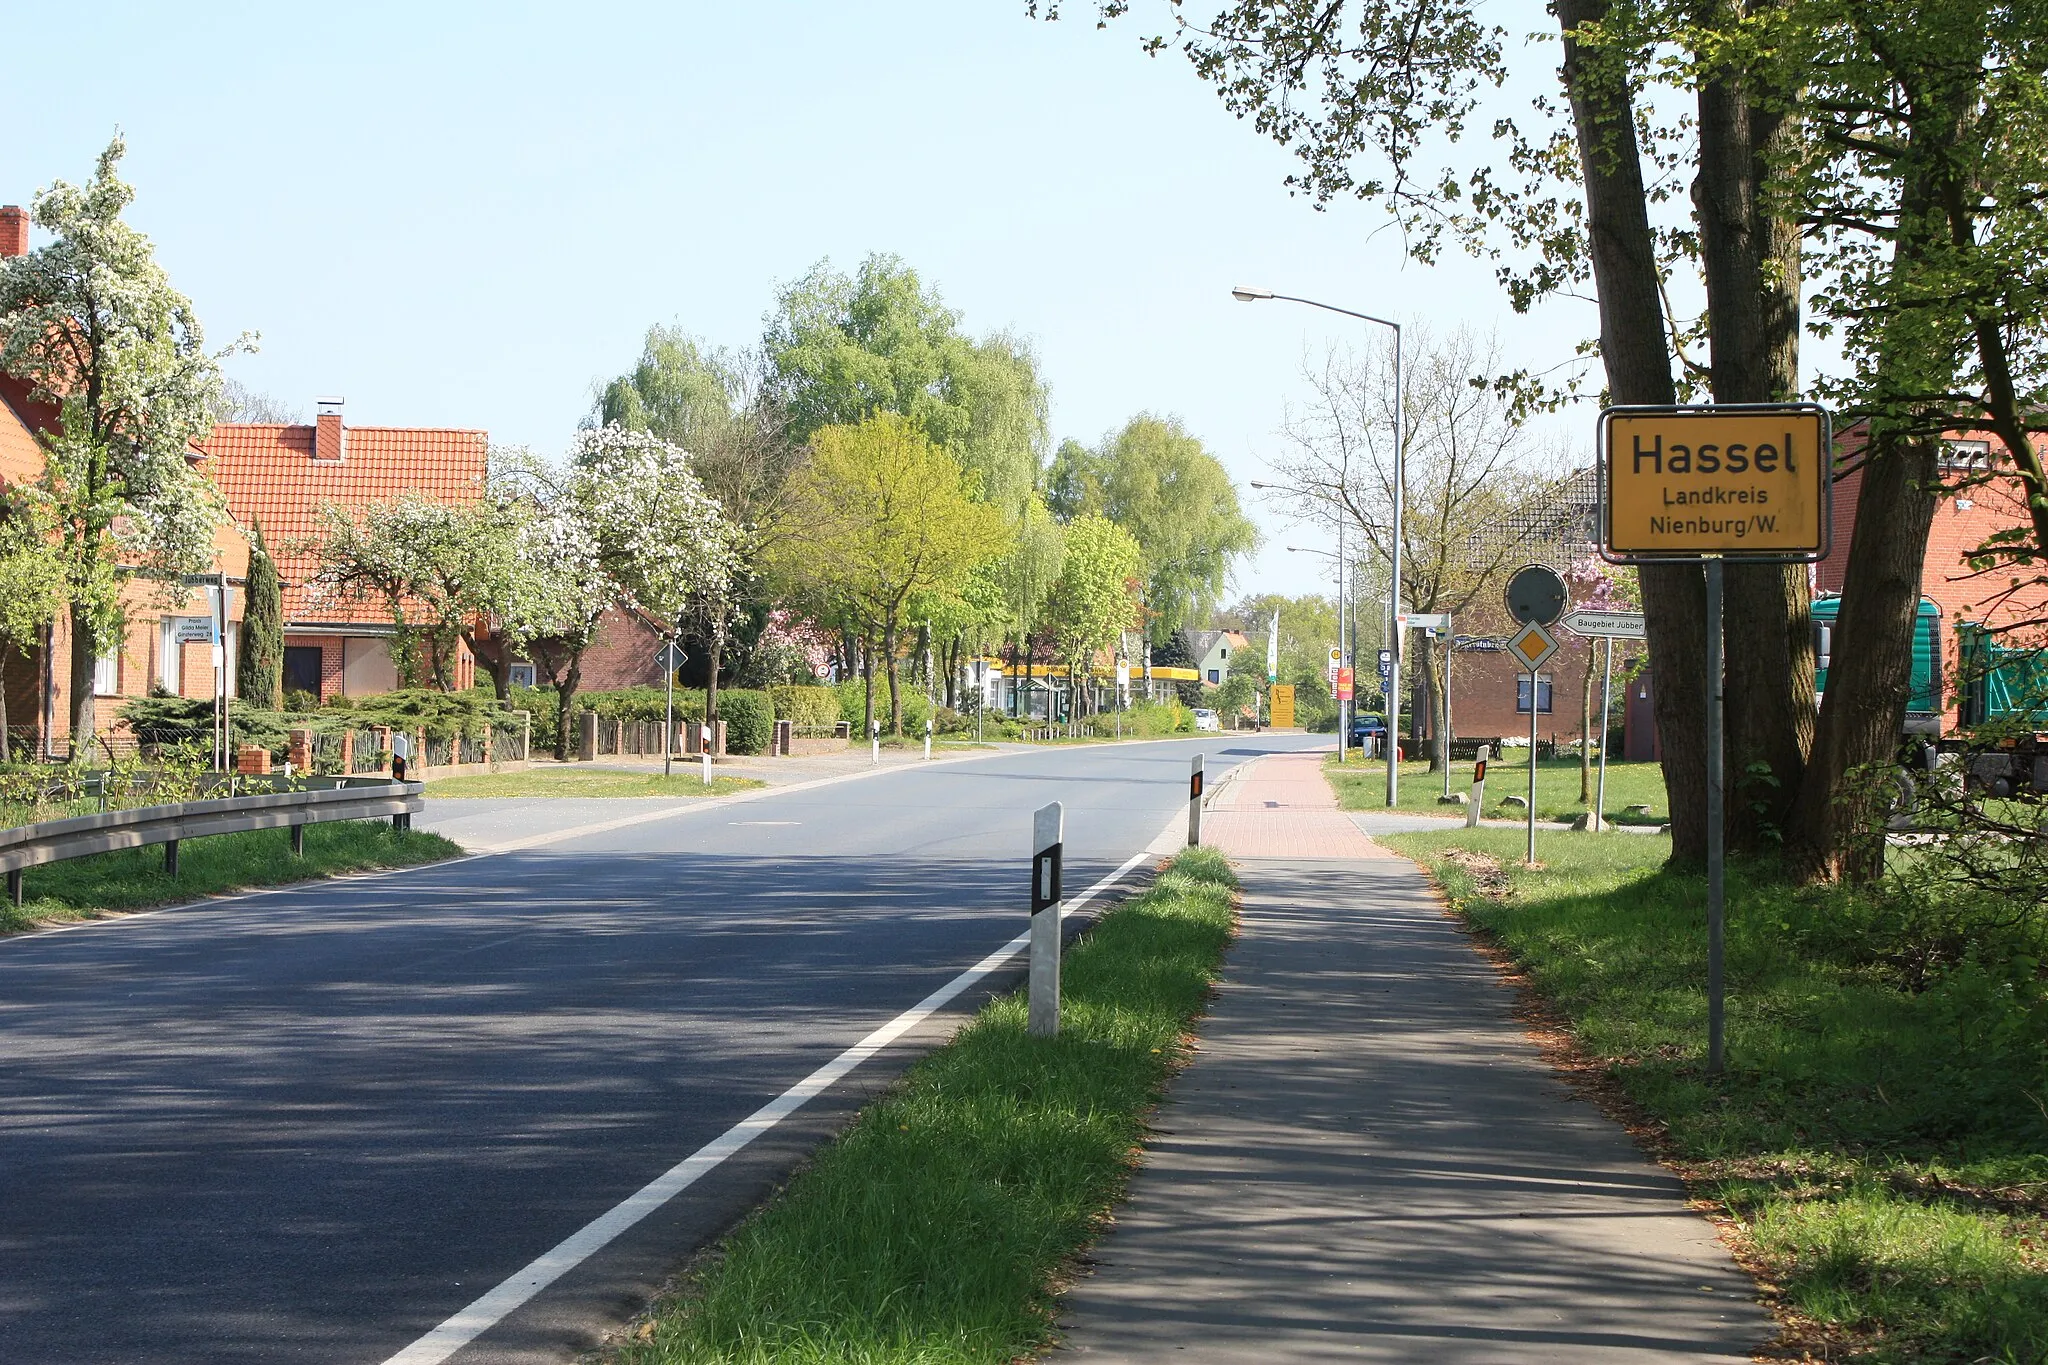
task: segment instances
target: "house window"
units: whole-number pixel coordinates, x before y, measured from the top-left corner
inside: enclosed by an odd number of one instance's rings
[[[1546,674],[1537,676],[1537,711],[1541,714],[1552,713],[1552,677]],[[1526,715],[1530,709],[1530,676],[1522,673],[1516,679],[1517,693],[1516,712]]]
[[[94,694],[100,696],[119,696],[119,646],[103,654],[96,662],[94,677]]]
[[[1207,672],[1207,681],[1211,684],[1220,684],[1220,670],[1216,669],[1209,669]]]
[[[509,683],[514,686],[532,687],[536,685],[537,674],[535,665],[528,663],[515,663],[509,666]]]
[[[324,660],[323,649],[319,646],[286,646],[283,652],[283,688],[288,691],[302,691],[318,697],[321,691],[321,678]]]
[[[1991,463],[1991,448],[1988,440],[1951,440],[1944,442],[1939,461],[1941,469],[1975,473],[1984,471]]]

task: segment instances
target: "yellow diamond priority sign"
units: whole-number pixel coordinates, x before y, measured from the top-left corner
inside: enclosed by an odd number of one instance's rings
[[[1508,642],[1508,650],[1526,672],[1535,673],[1558,649],[1558,643],[1541,624],[1533,621],[1522,626]]]

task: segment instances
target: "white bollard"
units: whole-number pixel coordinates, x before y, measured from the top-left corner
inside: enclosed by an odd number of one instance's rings
[[[1056,801],[1035,812],[1033,839],[1027,1032],[1034,1037],[1052,1037],[1058,1033],[1060,1012],[1061,926],[1063,839],[1063,805]]]
[[[879,763],[879,722],[873,722],[871,726],[871,763]]]
[[[712,771],[712,727],[707,723],[700,728],[701,742],[700,749],[702,782],[708,787],[713,782]]]
[[[928,717],[925,725],[923,757],[925,761],[929,761],[931,756],[933,727],[932,722]]]
[[[1189,788],[1188,847],[1199,847],[1201,842],[1201,823],[1205,770],[1205,755],[1198,753],[1192,756]]]
[[[1482,745],[1477,748],[1471,796],[1467,809],[1467,828],[1478,827],[1484,802],[1486,773],[1491,746]]]

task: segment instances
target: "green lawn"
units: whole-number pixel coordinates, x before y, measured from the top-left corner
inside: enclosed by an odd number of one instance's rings
[[[659,773],[578,767],[550,767],[439,779],[426,784],[425,794],[430,797],[689,797],[722,796],[766,786],[759,780],[718,774],[715,769],[712,783],[703,783],[698,759],[677,759],[672,774],[665,778]]]
[[[1609,761],[1605,811],[1614,823],[1663,824],[1668,818],[1668,806],[1660,764]],[[1580,801],[1580,770],[1577,758],[1538,761],[1537,770],[1537,818],[1568,821],[1590,809],[1591,801]],[[1343,809],[1385,809],[1385,760],[1364,760],[1352,749],[1349,763],[1340,768],[1333,754],[1326,762],[1326,772],[1336,789]],[[1528,791],[1527,748],[1489,760],[1486,816],[1521,816],[1521,807],[1503,808],[1500,799],[1511,795],[1526,798]],[[1442,814],[1443,777],[1418,760],[1400,764],[1397,810]],[[1463,759],[1451,765],[1451,792],[1470,794],[1474,763]],[[1649,815],[1624,813],[1631,804],[1649,805]],[[1597,791],[1597,761],[1589,780]]]
[[[1062,1032],[1053,1040],[1027,1037],[1025,1000],[1015,995],[991,1003],[946,1046],[913,1067],[903,1083],[867,1109],[769,1204],[741,1225],[615,1358],[622,1365],[716,1362],[891,1365],[967,1362],[1001,1365],[1027,1357],[1051,1341],[1055,1282],[1098,1232],[1124,1188],[1145,1133],[1145,1116],[1183,1055],[1185,1030],[1203,1009],[1232,930],[1234,880],[1220,854],[1197,849],[1181,856],[1147,893],[1113,910],[1064,957]]]
[[[1905,973],[1899,948],[1916,940],[1909,906],[1891,897],[1792,891],[1749,869],[1731,868],[1727,950],[1729,1070],[1718,1080],[1705,1074],[1704,881],[1663,870],[1667,839],[1538,833],[1539,871],[1520,868],[1521,834],[1486,829],[1389,837],[1383,841],[1428,863],[1457,910],[1521,964],[1534,988],[1569,1018],[1583,1052],[1600,1061],[1626,1101],[1660,1128],[1665,1152],[1697,1191],[1732,1211],[1743,1256],[1780,1290],[1796,1342],[1820,1358],[1904,1361],[2048,1361],[2048,995],[2033,938],[1994,935],[1933,973]]]
[[[335,874],[417,865],[460,855],[460,847],[437,835],[420,831],[394,832],[387,822],[351,821],[307,825],[304,858],[291,857],[288,831],[282,829],[210,836],[181,841],[179,876],[164,873],[162,846],[120,851],[25,870],[23,906],[18,910],[0,895],[0,931],[16,931],[36,924],[81,920],[249,888],[273,886]]]

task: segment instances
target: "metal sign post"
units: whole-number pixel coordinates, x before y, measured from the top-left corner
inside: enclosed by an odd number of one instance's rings
[[[687,654],[671,639],[656,653],[655,660],[665,673],[665,713],[663,774],[665,778],[671,775],[671,759],[674,743],[674,699],[673,695],[675,675],[687,660]]]
[[[1813,404],[1609,407],[1599,417],[1602,555],[1613,562],[1702,563],[1706,598],[1706,858],[1708,877],[1708,1073],[1718,1076],[1724,1068],[1725,790],[1723,597],[1726,562],[1815,562],[1828,554],[1832,532],[1832,430],[1827,411]]]
[[[1614,644],[1615,639],[1647,640],[1646,618],[1639,612],[1578,609],[1562,618],[1563,626],[1582,637],[1605,640],[1605,644],[1598,782],[1595,804],[1589,823],[1589,831],[1605,831],[1604,800],[1608,755],[1607,738],[1611,725],[1612,675]]]
[[[1719,1075],[1724,1064],[1724,985],[1725,859],[1723,705],[1723,596],[1724,566],[1721,558],[1710,558],[1705,565],[1707,631],[1706,792],[1708,903],[1708,1071]]]
[[[1529,678],[1529,709],[1530,717],[1526,865],[1535,865],[1535,837],[1538,722],[1540,707],[1540,668],[1557,652],[1558,644],[1540,621],[1530,620],[1509,640],[1509,650],[1524,667]]]

